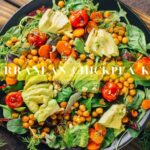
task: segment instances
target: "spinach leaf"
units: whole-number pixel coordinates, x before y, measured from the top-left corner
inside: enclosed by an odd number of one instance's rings
[[[146,41],[145,36],[142,30],[135,26],[131,25],[127,25],[126,27],[127,31],[127,35],[129,40],[128,43],[129,48],[132,50],[134,50],[142,53],[143,54],[147,55]]]
[[[69,100],[69,98],[71,95],[73,91],[71,91],[73,90],[69,87],[62,89],[62,91],[58,93],[58,95],[56,99],[57,99],[57,102],[60,102]]]
[[[85,44],[83,40],[84,39],[76,38],[74,42],[76,50],[80,53],[85,53],[84,49],[85,45]]]
[[[136,87],[137,86],[140,85],[145,87],[149,87],[150,85],[150,80],[147,80],[143,78],[139,78],[139,76],[135,75],[133,75],[135,82]]]
[[[6,105],[4,105],[0,104],[0,108],[1,106],[3,110],[3,117],[9,119],[13,118],[12,117],[12,109],[11,109]]]
[[[137,93],[135,97],[134,98],[133,102],[127,105],[129,109],[136,109],[137,110],[140,106],[142,102],[145,97],[145,93],[141,90],[137,90]]]
[[[14,119],[9,121],[8,121],[7,125],[7,129],[12,132],[18,134],[24,134],[28,131],[22,127],[22,123],[21,119]]]

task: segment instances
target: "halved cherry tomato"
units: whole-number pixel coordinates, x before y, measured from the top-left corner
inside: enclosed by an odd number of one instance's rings
[[[59,63],[60,61],[60,59],[58,57],[58,52],[56,51],[52,52],[50,52],[50,60],[54,63]]]
[[[150,73],[150,57],[144,57],[134,63],[134,70],[137,75],[141,76],[145,77],[143,76],[149,75],[145,73],[144,74],[144,70],[148,72],[149,73]]]
[[[97,11],[93,12],[92,12],[90,16],[90,19],[95,22],[97,23],[101,21],[103,17],[102,13],[99,11],[95,12]]]
[[[102,91],[102,95],[107,101],[112,102],[116,100],[118,96],[120,91],[119,92],[119,88],[117,84],[110,82],[108,82],[103,86]]]
[[[71,16],[69,18],[71,23],[74,28],[84,27],[88,22],[88,18],[89,18],[87,13],[86,10],[80,10],[72,12]]]
[[[5,98],[5,101],[8,106],[13,109],[13,108],[17,108],[21,106],[22,106],[23,102],[23,98],[22,97],[21,92],[13,92],[9,93]]]
[[[47,38],[46,34],[41,32],[38,30],[33,30],[32,32],[27,35],[27,37],[29,44],[30,44],[36,47],[39,47],[45,44],[47,40]]]
[[[96,23],[93,21],[89,21],[86,27],[87,32],[89,33],[93,30],[91,29],[97,29],[98,28]]]

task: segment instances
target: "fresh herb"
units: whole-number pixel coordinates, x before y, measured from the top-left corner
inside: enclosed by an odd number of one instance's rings
[[[0,106],[3,110],[3,117],[9,119],[13,118],[12,117],[12,109],[11,109],[6,105],[4,105],[0,104]]]
[[[22,123],[21,119],[14,119],[9,121],[8,121],[7,125],[7,129],[12,132],[18,134],[24,134],[28,131],[22,127]]]
[[[40,140],[38,139],[32,138],[34,137],[28,138],[30,137],[24,137],[26,138],[22,138],[22,142],[27,143],[28,144],[27,149],[32,150],[37,150],[37,146],[40,144]]]
[[[72,90],[70,87],[65,87],[67,88],[63,88],[61,92],[59,92],[57,98],[56,97],[57,101],[57,102],[68,101],[73,91]]]

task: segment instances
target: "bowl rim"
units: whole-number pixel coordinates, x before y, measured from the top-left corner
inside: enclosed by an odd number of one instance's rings
[[[22,17],[24,17],[27,13],[28,6],[35,4],[39,3],[42,5],[40,6],[45,5],[44,2],[46,3],[47,1],[52,2],[51,0],[43,0],[39,1],[31,1],[24,5],[20,8],[17,11],[6,23],[2,28],[0,31],[0,35],[6,34],[5,33],[9,28],[13,26],[14,25],[9,25],[11,24],[11,20],[17,16],[19,16],[20,12],[22,12]],[[122,2],[118,0],[114,0],[116,1],[115,2],[119,1],[120,5],[127,9],[128,12],[133,13],[131,14],[135,16],[133,17],[135,17],[139,20],[141,25],[145,28],[145,30],[150,37],[150,31],[149,29],[143,20],[128,6]],[[118,149],[121,149],[127,145],[134,139],[127,130],[124,132],[123,133],[123,137],[120,142],[118,146]],[[141,130],[145,127],[146,123],[149,121],[150,117],[150,110],[148,110],[145,115],[141,120],[139,123]],[[105,150],[112,150],[116,149],[115,145],[118,143],[118,139],[116,138],[110,146],[104,149]],[[37,5],[38,7],[34,9],[40,8],[39,7],[40,5],[39,4]],[[150,38],[149,41],[150,43]],[[99,3],[99,0],[98,1]]]

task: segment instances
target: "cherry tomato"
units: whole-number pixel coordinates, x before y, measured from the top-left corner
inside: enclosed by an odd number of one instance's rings
[[[145,73],[144,70],[148,72],[149,74],[150,70],[150,64],[149,66],[150,62],[150,57],[144,57],[139,60],[135,62],[133,66],[134,66],[134,70],[137,75],[142,76],[144,76],[142,77],[149,75]]]
[[[103,86],[102,91],[102,95],[107,101],[112,102],[116,100],[119,94],[119,88],[117,84],[110,82],[108,82]]]
[[[78,10],[80,11],[76,11],[72,12],[71,16],[69,18],[71,23],[74,28],[77,28],[86,26],[86,25],[88,22],[88,15],[86,11],[87,10]]]
[[[96,12],[97,11],[93,12],[92,12],[90,16],[90,19],[95,22],[97,23],[101,21],[103,17],[102,13],[100,11]]]
[[[52,52],[50,52],[50,60],[54,63],[59,63],[60,61],[60,59],[58,57],[58,52],[56,51]]]
[[[46,34],[41,32],[38,30],[33,30],[32,32],[27,35],[27,37],[29,44],[30,44],[36,47],[40,47],[40,46],[44,45],[47,40],[47,38]]]
[[[87,32],[89,33],[93,30],[91,29],[97,29],[98,28],[97,24],[93,21],[89,21],[86,27]]]
[[[22,106],[23,102],[23,98],[22,97],[21,92],[13,92],[9,93],[5,98],[5,101],[8,106],[13,109],[13,108],[17,108],[21,106]]]

